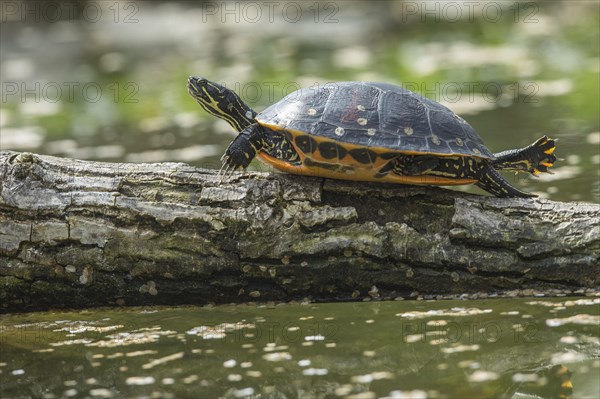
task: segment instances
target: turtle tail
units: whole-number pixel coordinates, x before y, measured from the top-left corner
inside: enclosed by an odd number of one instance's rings
[[[479,171],[478,180],[475,184],[486,191],[498,197],[520,197],[525,198],[532,197],[536,197],[536,195],[522,191],[513,186],[490,164]]]
[[[552,173],[548,168],[552,166],[557,159],[553,153],[555,149],[557,139],[552,139],[544,135],[529,146],[519,149],[509,150],[494,154],[496,159],[492,161],[492,166],[498,170],[510,170],[519,172],[528,172],[536,176],[543,172]]]

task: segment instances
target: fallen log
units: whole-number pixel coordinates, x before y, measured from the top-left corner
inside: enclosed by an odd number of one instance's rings
[[[544,295],[597,293],[600,282],[600,205],[580,202],[563,203],[540,199],[504,199],[468,194],[435,187],[368,184],[268,173],[237,174],[220,185],[216,172],[179,163],[143,164],[101,163],[6,151],[0,154],[0,299],[4,312],[53,307],[81,307],[111,305],[190,304],[307,299],[316,301],[388,298],[442,298],[460,295],[483,297],[498,295]]]

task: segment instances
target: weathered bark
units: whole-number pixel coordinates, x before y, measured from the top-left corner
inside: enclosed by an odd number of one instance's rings
[[[461,295],[578,293],[597,290],[600,283],[600,205],[587,203],[563,203],[537,199],[502,199],[466,194],[434,187],[396,186],[336,181],[279,174],[241,174],[220,185],[215,172],[179,163],[147,164],[116,164],[80,161],[25,153],[1,152],[0,157],[0,298],[4,310],[70,306],[76,307],[121,304],[151,304],[212,303],[296,299],[329,300]]]

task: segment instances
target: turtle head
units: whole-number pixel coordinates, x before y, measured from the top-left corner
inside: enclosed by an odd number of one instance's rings
[[[235,92],[221,85],[204,78],[189,76],[187,84],[188,92],[200,105],[205,111],[226,121],[235,129],[239,132],[255,122],[254,120],[256,113],[246,104],[241,99]]]

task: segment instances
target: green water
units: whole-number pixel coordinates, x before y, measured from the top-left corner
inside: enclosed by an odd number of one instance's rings
[[[258,112],[297,88],[344,80],[368,80],[398,84],[443,103],[474,126],[492,152],[525,146],[544,134],[559,139],[555,174],[535,177],[506,175],[518,187],[555,200],[579,200],[600,202],[600,8],[598,1],[557,1],[429,2],[399,1],[251,2],[172,2],[148,1],[80,2],[10,1],[1,9],[0,40],[2,95],[0,118],[0,148],[95,160],[138,162],[181,161],[208,168],[220,168],[219,158],[235,134],[229,126],[204,112],[188,95],[185,85],[188,75],[205,76],[237,91]],[[483,192],[470,186],[455,189]],[[265,168],[253,162],[252,169]]]
[[[0,11],[0,149],[115,162],[149,162],[180,161],[203,167],[220,168],[219,158],[235,134],[227,124],[203,112],[185,90],[188,75],[202,75],[234,89],[258,111],[297,88],[343,80],[365,80],[395,83],[442,102],[473,125],[493,152],[525,146],[544,134],[558,139],[556,173],[537,178],[508,176],[512,184],[550,199],[600,202],[600,4],[596,1],[562,1],[429,2],[395,1],[251,2],[263,13],[259,20],[243,2],[90,2],[2,1]],[[600,398],[600,303],[589,298],[537,299],[520,300],[379,302],[306,305],[193,307],[34,313],[0,316],[0,397],[34,397],[319,398],[440,398],[555,397],[559,392],[551,367],[564,364],[572,373],[574,398]],[[477,187],[456,188],[481,193]],[[302,12],[296,21],[295,6]]]
[[[1,316],[0,397],[163,397],[194,398],[497,398],[558,397],[560,380],[546,371],[555,364],[565,366],[572,372],[573,398],[597,398],[600,394],[600,299],[591,297],[568,298],[502,299],[473,301],[402,301],[331,304],[299,304],[164,308],[134,308],[123,310],[94,310],[79,312],[51,312]]]

